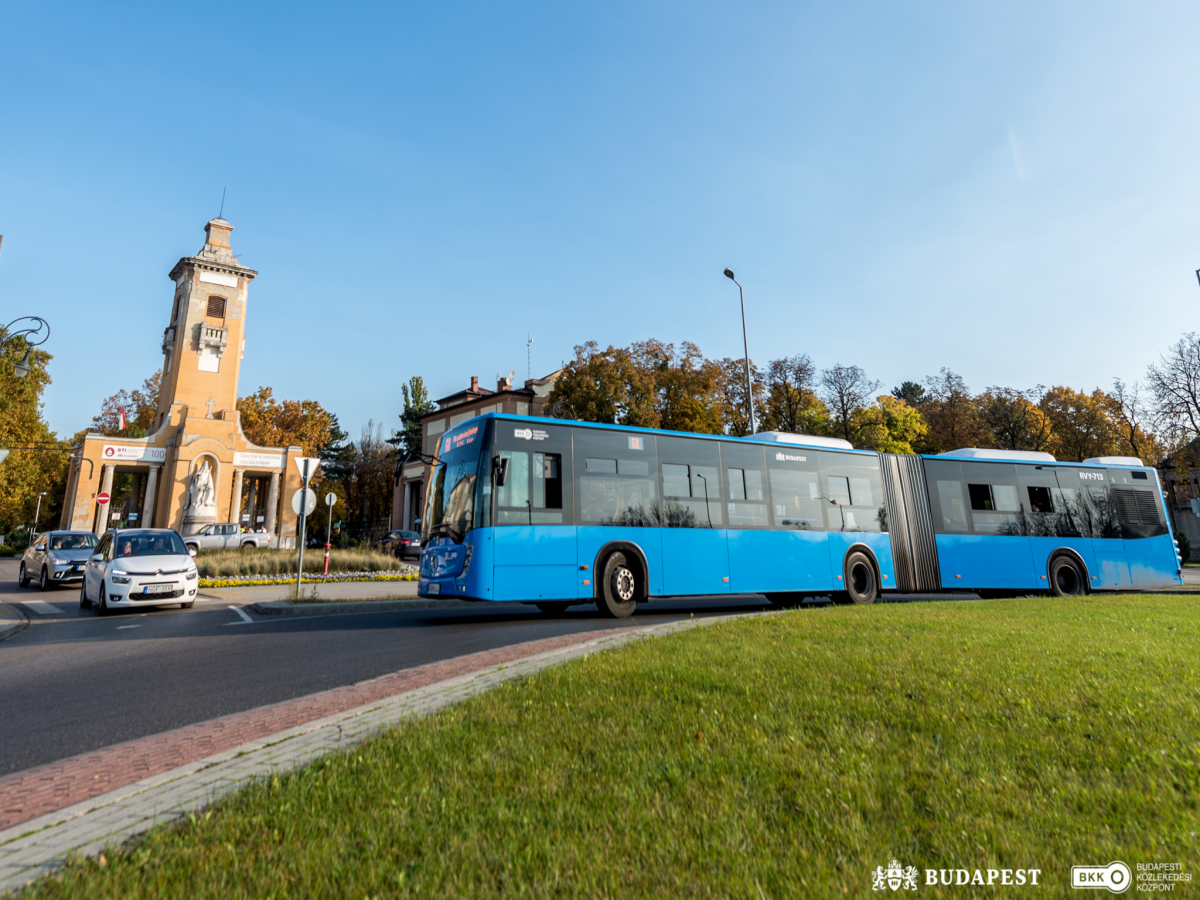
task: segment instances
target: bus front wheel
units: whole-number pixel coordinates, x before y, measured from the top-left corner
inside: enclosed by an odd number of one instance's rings
[[[1050,566],[1050,582],[1055,595],[1062,597],[1082,596],[1086,592],[1086,580],[1078,564],[1070,556],[1059,556],[1053,560]]]
[[[624,553],[615,552],[608,557],[605,563],[600,595],[596,602],[602,615],[617,618],[626,618],[632,616],[637,606],[640,587],[637,574],[629,564]]]
[[[847,557],[844,566],[845,596],[848,601],[857,604],[871,604],[878,595],[878,583],[872,561],[864,552],[855,551]]]

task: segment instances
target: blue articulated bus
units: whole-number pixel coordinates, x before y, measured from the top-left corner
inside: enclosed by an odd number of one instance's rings
[[[967,449],[934,456],[898,455],[856,450],[840,439],[776,433],[731,438],[492,413],[462,423],[440,437],[427,490],[418,591],[421,596],[532,603],[551,613],[573,604],[594,603],[608,616],[627,617],[642,603],[658,597],[755,593],[781,605],[821,594],[842,602],[871,603],[883,592],[990,591],[1049,591],[1070,597],[1094,591],[1168,587],[1182,583],[1182,568],[1156,471],[1135,458],[1113,457],[1062,464],[1046,453]]]

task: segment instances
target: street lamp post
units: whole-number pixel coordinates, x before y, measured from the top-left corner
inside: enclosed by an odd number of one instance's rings
[[[739,288],[743,328],[745,370],[750,426],[750,434],[756,433],[757,429],[753,403],[751,379],[748,356],[748,343],[746,327],[744,303],[744,292],[742,287],[735,277],[734,272],[729,268],[724,269],[724,275],[734,282]]]
[[[37,536],[37,530],[40,518],[40,505],[42,501],[42,497],[47,493],[43,491],[38,494],[38,499],[35,514],[35,520],[33,532],[30,541],[32,542]]]
[[[17,318],[4,327],[4,336],[0,343],[0,352],[11,342],[19,337],[23,338],[27,349],[22,359],[14,365],[14,375],[18,378],[25,378],[31,370],[30,355],[33,347],[41,345],[48,339],[50,331],[48,323],[42,318],[35,316]],[[22,321],[28,321],[38,323],[31,327],[19,328],[14,331],[13,326]],[[44,336],[39,340],[30,340],[31,337],[42,333],[44,329]]]

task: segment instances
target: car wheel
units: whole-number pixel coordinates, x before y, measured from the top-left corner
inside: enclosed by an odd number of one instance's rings
[[[25,588],[29,586],[29,578],[23,561],[20,565],[18,583],[20,587]]]
[[[180,604],[181,609],[192,609],[195,601],[184,602]]]
[[[199,545],[188,543],[190,544],[186,544],[186,548],[190,551],[195,551],[197,554],[199,551]]]
[[[1050,582],[1055,595],[1062,597],[1068,597],[1081,596],[1086,593],[1087,587],[1086,580],[1078,564],[1069,556],[1060,556],[1053,560],[1050,566]]]
[[[45,592],[52,586],[52,584],[47,567],[43,566],[41,572],[41,576],[39,584],[39,590]]]
[[[627,618],[634,615],[641,589],[637,575],[629,564],[624,553],[617,552],[612,554],[606,559],[600,594],[596,603],[602,615],[615,618]]]
[[[850,554],[845,561],[844,572],[844,577],[846,588],[844,594],[851,603],[863,605],[872,603],[878,595],[878,585],[873,564],[870,559],[865,553],[856,551]]]
[[[86,609],[91,607],[91,602],[88,598],[86,592],[86,578],[81,584],[81,589],[79,605],[81,609]]]
[[[100,590],[98,604],[98,615],[103,616],[107,616],[111,611],[107,604],[106,595],[106,588],[102,583]]]

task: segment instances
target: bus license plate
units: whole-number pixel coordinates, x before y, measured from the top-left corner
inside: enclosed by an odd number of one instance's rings
[[[427,593],[431,595],[440,595],[440,591],[441,585],[438,583],[432,583],[428,585]]]
[[[174,585],[166,584],[158,584],[154,585],[148,585],[144,587],[143,593],[148,594],[152,594],[169,593],[174,589]]]

